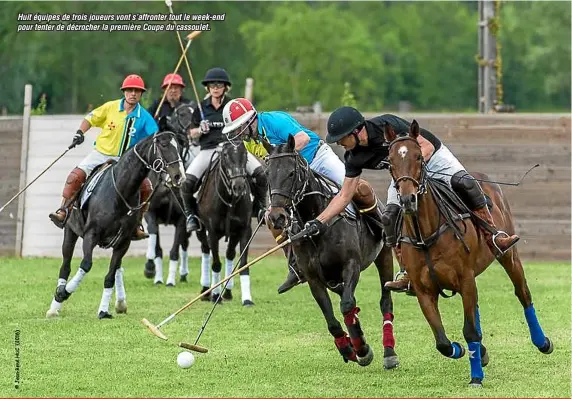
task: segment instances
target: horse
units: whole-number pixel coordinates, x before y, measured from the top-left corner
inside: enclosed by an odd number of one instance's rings
[[[368,214],[358,212],[355,218],[346,213],[332,220],[326,232],[318,236],[294,241],[291,248],[301,270],[307,279],[310,290],[326,320],[329,333],[333,336],[335,345],[345,362],[355,362],[362,366],[368,366],[373,360],[373,349],[366,342],[358,316],[359,311],[354,294],[361,274],[373,261],[379,274],[381,295],[380,306],[383,322],[384,369],[392,369],[399,365],[393,333],[393,304],[390,290],[384,289],[384,284],[393,279],[393,261],[391,249],[383,244],[381,224],[370,223]],[[299,233],[300,226],[315,218],[326,208],[334,193],[330,188],[332,183],[321,175],[311,170],[307,161],[296,152],[294,138],[290,135],[287,143],[274,147],[262,141],[268,153],[267,163],[271,205],[267,223],[275,230],[289,231],[290,236]],[[369,195],[369,204],[362,203],[359,208],[380,213],[383,206],[376,198],[370,185],[362,179],[354,197],[354,202]],[[341,297],[340,308],[349,336],[335,317],[328,289]]]
[[[154,284],[163,284],[163,263],[162,259],[163,253],[160,242],[159,224],[175,226],[175,233],[169,256],[169,270],[166,287],[174,287],[176,283],[176,274],[179,261],[179,247],[181,251],[180,256],[179,274],[181,282],[187,282],[187,276],[189,272],[188,261],[188,249],[191,233],[187,233],[185,224],[186,218],[182,205],[182,199],[178,189],[169,183],[155,188],[156,192],[149,204],[149,209],[144,215],[149,235],[144,272],[145,277],[154,279]],[[194,157],[188,137],[186,133],[191,122],[193,108],[190,104],[182,103],[176,106],[173,113],[167,120],[169,129],[174,132],[179,148],[179,153],[186,167]],[[159,174],[151,171],[150,176],[154,181],[159,178]]]
[[[482,342],[482,334],[478,304],[476,278],[494,261],[495,256],[489,248],[479,227],[486,228],[483,221],[473,214],[449,186],[429,176],[430,172],[425,167],[421,150],[417,140],[420,125],[414,120],[407,135],[397,136],[390,125],[385,127],[385,138],[389,143],[389,157],[390,171],[399,194],[402,211],[400,232],[401,258],[416,293],[419,305],[434,335],[437,350],[444,356],[455,359],[464,357],[465,348],[458,342],[450,342],[443,327],[438,305],[438,296],[448,297],[442,289],[453,290],[453,296],[457,291],[462,297],[464,313],[463,334],[468,346],[471,375],[470,386],[481,387],[484,376],[483,368],[489,363],[488,353]],[[498,259],[514,285],[515,293],[523,307],[533,344],[543,353],[548,354],[553,351],[553,344],[544,334],[536,317],[530,292],[516,247],[512,247]],[[483,182],[482,188],[487,198],[489,208],[498,228],[514,235],[514,219],[507,201],[499,185],[486,182],[491,180],[484,174],[474,172],[473,177]]]
[[[91,270],[93,249],[97,246],[113,249],[108,271],[105,277],[103,293],[98,312],[98,319],[113,318],[108,310],[114,286],[116,290],[116,312],[125,314],[127,310],[123,275],[122,260],[130,246],[132,233],[137,226],[138,214],[146,203],[140,203],[140,187],[151,170],[158,172],[165,171],[170,178],[173,185],[180,186],[186,178],[174,133],[169,131],[160,131],[136,144],[123,154],[117,162],[104,164],[93,171],[77,197],[69,219],[65,226],[62,248],[63,259],[59,274],[57,286],[47,317],[58,316],[63,303],[76,291],[85,275]],[[71,280],[67,281],[71,271],[71,260],[78,237],[83,237],[83,258],[79,269]]]
[[[207,172],[198,194],[198,215],[203,228],[197,232],[197,237],[201,243],[202,258],[201,277],[202,293],[209,289],[210,281],[207,265],[211,260],[212,278],[212,286],[220,281],[222,265],[219,256],[219,240],[224,236],[228,242],[226,253],[225,276],[230,275],[233,269],[233,262],[236,255],[236,246],[240,243],[240,250],[243,255],[240,261],[240,268],[247,263],[248,251],[247,245],[252,232],[251,226],[252,206],[251,192],[246,173],[247,151],[243,143],[236,145],[229,142],[224,142],[219,145]],[[242,305],[247,307],[255,305],[251,298],[249,268],[240,273]],[[223,299],[231,300],[234,283],[234,279],[230,279],[223,294]],[[213,290],[210,299],[214,302],[218,302],[223,288],[219,286]]]

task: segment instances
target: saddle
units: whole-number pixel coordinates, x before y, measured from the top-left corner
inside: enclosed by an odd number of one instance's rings
[[[82,186],[78,194],[74,203],[74,208],[77,206],[78,209],[84,209],[93,191],[97,185],[99,181],[109,167],[117,163],[115,160],[110,159],[104,163],[99,165],[95,167],[89,176],[86,181]]]

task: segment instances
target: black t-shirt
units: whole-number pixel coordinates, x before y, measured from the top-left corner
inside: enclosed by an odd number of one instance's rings
[[[169,102],[165,99],[157,116],[155,119],[158,121],[161,117],[165,116],[169,116],[173,114],[174,109]],[[148,112],[154,117],[160,102],[160,99],[158,99],[148,108]],[[180,103],[190,104],[192,108],[196,107],[195,101],[189,100],[181,96]]]
[[[365,121],[366,130],[368,137],[368,146],[358,146],[344,154],[346,171],[345,177],[354,178],[360,176],[364,168],[378,170],[388,168],[387,160],[389,143],[384,140],[384,124],[389,123],[397,135],[403,135],[409,133],[410,122],[391,114],[385,114]],[[434,135],[421,127],[420,134],[434,146],[436,152],[441,146],[441,141]]]
[[[199,143],[201,150],[211,149],[215,148],[220,143],[226,140],[226,139],[222,132],[224,125],[222,113],[224,106],[232,99],[227,96],[225,96],[219,108],[215,110],[210,97],[201,102],[204,115],[204,119],[209,121],[210,131],[206,134],[200,136]],[[194,128],[199,127],[201,116],[199,108],[197,107],[193,114],[191,127]]]

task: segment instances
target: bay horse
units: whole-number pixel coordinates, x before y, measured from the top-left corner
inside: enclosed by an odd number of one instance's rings
[[[234,267],[233,263],[236,256],[236,246],[240,243],[240,250],[243,256],[240,260],[239,268],[247,264],[248,252],[247,244],[251,235],[252,199],[246,171],[247,151],[242,142],[238,145],[228,142],[222,142],[213,154],[213,159],[198,193],[198,216],[203,226],[201,230],[197,231],[197,237],[201,243],[202,258],[201,277],[202,293],[210,287],[208,271],[205,267],[208,263],[211,254],[212,285],[217,284],[221,279],[221,272],[222,266],[219,256],[219,240],[224,236],[228,242],[226,253],[225,276],[230,275]],[[245,307],[254,305],[250,292],[250,283],[249,268],[240,273],[242,303]],[[232,300],[232,290],[234,286],[234,279],[230,279],[223,294],[223,299]],[[218,286],[209,297],[213,302],[217,302],[222,291],[222,287]]]
[[[458,359],[464,356],[465,350],[462,344],[450,341],[446,335],[438,308],[439,295],[446,297],[442,289],[452,290],[461,294],[464,310],[464,321],[463,334],[468,346],[471,374],[470,386],[481,387],[484,376],[483,367],[487,365],[489,360],[487,351],[482,342],[476,278],[496,259],[486,243],[481,228],[491,228],[470,211],[460,198],[448,186],[428,175],[432,173],[426,169],[420,147],[417,141],[420,125],[414,120],[407,135],[397,136],[390,125],[386,125],[384,135],[389,144],[389,157],[390,171],[398,191],[402,209],[401,238],[401,259],[416,293],[419,305],[434,334],[437,350],[446,357]],[[533,343],[542,353],[549,354],[553,352],[553,344],[544,334],[536,316],[530,292],[516,247],[512,247],[498,259],[514,285],[516,295],[522,305]],[[483,182],[482,189],[490,200],[489,207],[497,228],[514,235],[513,217],[508,203],[498,184]],[[473,177],[481,181],[490,180],[486,175],[474,173]]]
[[[366,342],[358,316],[359,311],[354,294],[361,274],[373,261],[379,274],[381,298],[380,307],[383,319],[384,368],[391,369],[400,364],[394,348],[395,342],[393,334],[393,306],[391,292],[384,288],[384,284],[393,279],[393,261],[391,249],[383,244],[380,224],[373,228],[366,222],[368,215],[358,216],[354,218],[345,215],[334,218],[324,234],[295,241],[291,248],[301,271],[307,279],[310,290],[325,318],[329,333],[333,336],[335,345],[345,362],[356,362],[361,366],[368,366],[373,361],[373,349]],[[290,135],[287,143],[273,147],[263,140],[267,153],[267,166],[271,205],[268,220],[272,229],[286,231],[291,236],[297,233],[306,222],[315,218],[324,210],[335,194],[331,188],[332,182],[310,169],[308,162],[295,150],[295,139]],[[340,307],[349,336],[335,316],[328,289],[341,297]],[[365,188],[372,200],[369,208],[381,213],[382,204],[377,200],[370,185],[362,179],[356,193]]]
[[[166,286],[171,287],[176,285],[177,264],[179,267],[180,282],[187,282],[187,276],[189,272],[188,249],[191,233],[186,231],[186,217],[182,206],[183,202],[178,188],[168,182],[164,185],[161,185],[155,188],[155,193],[150,202],[148,211],[144,214],[149,235],[144,272],[145,277],[154,279],[154,284],[163,284],[163,252],[160,241],[160,224],[175,226],[175,232],[169,255],[169,268]],[[185,169],[195,156],[191,147],[187,132],[191,123],[191,119],[194,109],[192,104],[180,103],[175,108],[171,116],[167,118],[167,128],[175,133],[180,155]],[[159,181],[159,174],[151,171],[150,178],[154,181]]]
[[[161,131],[139,142],[121,156],[117,162],[112,164],[107,163],[94,170],[78,195],[69,219],[65,226],[62,248],[63,259],[59,274],[57,286],[47,317],[58,316],[63,303],[76,291],[85,275],[91,270],[93,249],[97,246],[113,249],[108,271],[105,277],[103,293],[98,312],[98,319],[113,318],[108,310],[114,286],[116,290],[116,312],[126,313],[126,296],[123,281],[122,259],[130,247],[132,233],[136,227],[139,213],[145,204],[140,202],[139,188],[151,170],[158,172],[166,172],[175,186],[180,186],[186,178],[174,133],[169,131]],[[75,246],[79,237],[83,237],[83,258],[76,274],[68,281],[71,270],[71,262]]]

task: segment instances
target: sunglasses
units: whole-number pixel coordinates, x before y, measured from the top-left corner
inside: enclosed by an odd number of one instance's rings
[[[217,82],[213,83],[209,83],[208,86],[209,90],[211,88],[223,88],[225,87],[225,83]]]

